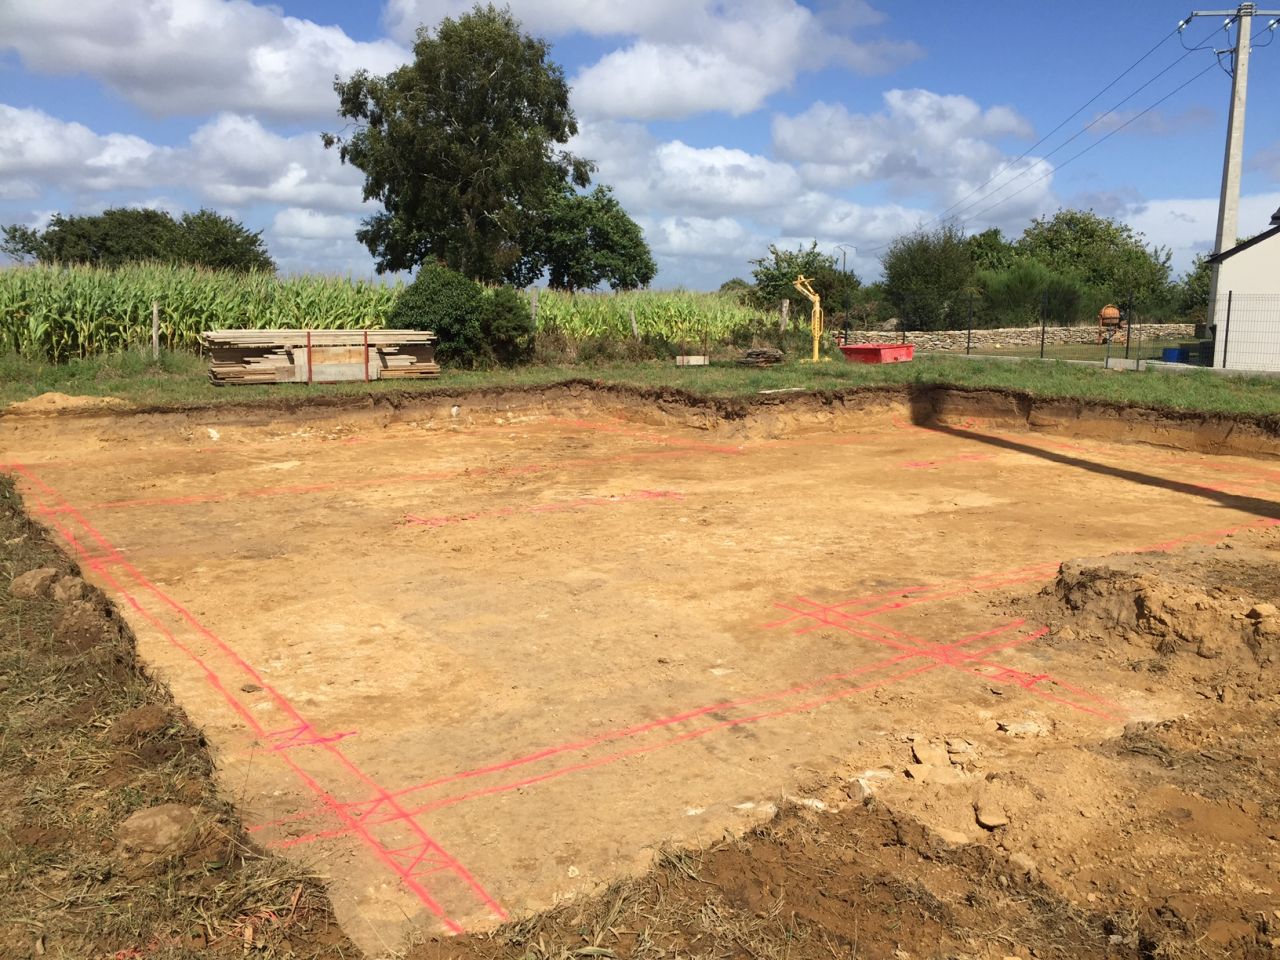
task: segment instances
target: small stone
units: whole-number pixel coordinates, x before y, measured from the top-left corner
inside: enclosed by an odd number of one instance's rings
[[[966,844],[970,842],[970,838],[964,832],[943,828],[938,828],[935,832],[939,838],[949,845],[957,846]]]
[[[948,754],[964,754],[969,753],[972,749],[972,745],[969,741],[961,739],[947,739],[946,744]]]
[[[1024,720],[1020,721],[999,721],[998,729],[1013,737],[1037,737],[1045,735],[1046,731],[1044,725],[1032,720]]]
[[[1020,852],[1016,852],[1011,855],[1009,859],[1010,864],[1021,873],[1028,876],[1034,876],[1037,870],[1036,862],[1027,855]]]
[[[1280,613],[1275,605],[1270,603],[1260,603],[1254,605],[1248,612],[1246,616],[1250,619],[1255,620],[1259,620],[1277,617]]]
[[[975,804],[975,813],[978,824],[986,829],[993,830],[1005,826],[1009,823],[1009,818],[1003,807],[993,801],[982,799]]]
[[[922,741],[915,741],[912,747],[913,754],[917,762],[925,765],[942,767],[949,764],[948,752],[940,746]]]
[[[56,602],[65,603],[83,600],[85,596],[87,585],[81,578],[69,575],[59,578],[52,588],[52,597]]]
[[[245,683],[240,688],[241,691],[247,693],[254,693],[261,692],[263,688],[257,684],[251,683]]]
[[[50,567],[41,567],[29,571],[14,578],[11,582],[9,592],[12,597],[20,599],[35,599],[49,596],[55,582],[60,575],[60,571]]]
[[[859,804],[864,803],[871,797],[872,793],[869,784],[860,779],[855,779],[845,784],[844,790],[849,799],[854,802]]]
[[[183,856],[198,845],[208,825],[207,816],[200,808],[171,803],[140,810],[121,823],[116,832],[116,853],[125,866],[126,874],[135,878],[145,875],[153,867],[165,861]]]

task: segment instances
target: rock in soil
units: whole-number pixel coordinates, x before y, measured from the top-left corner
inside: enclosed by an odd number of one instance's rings
[[[988,799],[981,799],[975,805],[976,819],[979,825],[987,829],[992,830],[1005,826],[1009,823],[1008,815],[1000,804]]]
[[[86,650],[102,641],[113,628],[111,623],[98,605],[87,601],[78,601],[65,608],[56,619],[53,633],[55,641],[69,645],[78,650]]]
[[[1277,607],[1271,603],[1264,602],[1256,604],[1248,611],[1247,615],[1248,619],[1255,620],[1260,620],[1278,617],[1278,612]]]
[[[59,578],[52,588],[52,597],[56,602],[65,603],[82,600],[86,597],[87,584],[79,577],[68,575]]]
[[[912,744],[913,755],[918,763],[938,767],[944,767],[950,764],[947,750],[940,746],[919,740]]]
[[[207,816],[200,808],[170,803],[140,810],[121,823],[116,832],[116,854],[130,876],[144,875],[149,868],[165,861],[181,857],[199,844],[209,824]]]
[[[55,582],[60,575],[60,571],[51,567],[42,567],[31,570],[16,577],[11,582],[9,590],[11,596],[20,599],[35,599],[49,596]]]

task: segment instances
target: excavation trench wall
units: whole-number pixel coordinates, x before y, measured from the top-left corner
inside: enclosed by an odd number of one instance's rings
[[[893,416],[923,427],[985,426],[1038,431],[1069,437],[1142,443],[1201,453],[1280,457],[1280,417],[1218,414],[1148,408],[1111,403],[1035,397],[1025,392],[919,385],[826,392],[784,392],[741,399],[708,397],[674,389],[656,389],[577,380],[540,387],[392,393],[364,396],[316,397],[287,392],[266,402],[234,403],[213,407],[181,406],[135,408],[87,405],[57,412],[60,417],[108,417],[122,435],[154,436],[188,420],[202,424],[255,425],[283,420],[298,427],[339,417],[387,423],[417,421],[465,425],[478,418],[605,413],[642,423],[700,429],[729,440],[767,439],[815,429],[849,429],[874,416]],[[12,408],[0,418],[29,416]]]

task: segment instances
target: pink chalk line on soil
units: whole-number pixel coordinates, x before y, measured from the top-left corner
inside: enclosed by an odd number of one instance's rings
[[[39,514],[44,515],[76,554],[167,640],[192,661],[254,735],[265,742],[296,729],[299,734],[314,730],[294,706],[231,647],[221,640],[188,611],[141,574],[82,514],[29,468],[19,463],[0,466],[20,475],[39,492],[32,494]],[[465,932],[423,883],[420,866],[430,858],[434,874],[434,864],[442,864],[468,887],[472,894],[499,919],[506,919],[506,912],[460,862],[433,840],[414,819],[406,815],[395,817],[415,838],[414,846],[423,854],[406,862],[384,844],[329,791],[287,750],[276,753],[285,765],[350,832],[362,840],[378,860],[391,869],[401,881],[451,933]],[[79,537],[88,536],[140,590],[182,621],[269,696],[275,709],[293,721],[294,727],[273,733],[264,727],[258,716],[233,695],[217,671],[169,628],[150,607],[108,570],[99,557]],[[377,800],[400,814],[402,808],[387,791],[350,760],[333,741],[342,737],[316,737],[311,745],[324,751],[354,779],[372,789]],[[57,519],[61,515],[80,528],[79,536],[72,526]]]
[[[394,797],[404,797],[451,783],[478,778],[548,759],[562,753],[582,751],[612,741],[628,739],[712,713],[790,696],[825,684],[876,671],[920,657],[933,661],[921,669],[853,689],[858,693],[945,665],[995,683],[1011,682],[1042,699],[1113,722],[1123,711],[1113,702],[1047,674],[1033,674],[985,659],[992,653],[1017,647],[1047,634],[1047,627],[979,651],[955,653],[963,644],[1025,625],[1020,620],[951,644],[938,645],[868,620],[869,616],[928,602],[1039,580],[1055,574],[1058,562],[1031,565],[933,585],[910,586],[824,605],[799,597],[805,608],[778,605],[793,615],[763,626],[770,629],[797,623],[796,632],[807,632],[830,625],[900,651],[898,655],[842,673],[833,674],[774,693],[701,707],[581,740],[542,749],[508,761],[494,763],[392,791]],[[723,722],[663,741],[511,782],[437,800],[409,811],[414,816],[471,799],[517,789],[697,738],[720,729],[794,712],[830,701],[826,698],[812,705]],[[1186,543],[1217,540],[1243,531],[1280,525],[1280,520],[1260,519],[1243,524],[1180,536],[1139,550],[1167,550]],[[279,841],[272,846],[288,847],[344,835],[345,827]],[[283,820],[249,828],[255,831],[324,815],[324,811],[311,810]],[[354,808],[365,815],[381,805],[376,800],[358,802]]]
[[[989,630],[967,636],[952,643],[911,650],[840,673],[829,675],[781,690],[734,701],[724,701],[572,743],[549,748],[517,758],[458,773],[394,791],[396,798],[423,792],[450,783],[484,777],[544,760],[565,752],[579,752],[614,741],[635,738],[704,716],[794,697],[824,686],[884,671],[922,656],[933,661],[895,674],[837,690],[797,704],[740,717],[725,719],[660,740],[520,778],[432,800],[407,811],[413,817],[479,798],[504,793],[696,740],[717,732],[767,720],[802,713],[922,674],[941,666],[951,650],[1025,626],[1025,621],[1017,620]],[[1037,630],[971,653],[977,662],[990,653],[1035,640],[1047,631]],[[289,847],[344,835],[346,828],[342,827],[276,842],[273,847]],[[367,822],[382,823],[395,818],[372,816],[380,804],[365,801],[352,806]]]
[[[673,491],[661,490],[657,491],[641,490],[626,494],[607,496],[591,496],[517,507],[507,507],[465,514],[428,516],[406,515],[406,523],[435,527],[470,521],[510,516],[523,513],[553,513],[595,507],[656,500],[684,500],[684,494]]]

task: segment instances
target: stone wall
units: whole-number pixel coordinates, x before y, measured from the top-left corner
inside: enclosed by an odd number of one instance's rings
[[[1041,333],[1039,326],[1014,328],[976,329],[972,331],[972,344],[974,351],[984,352],[996,349],[1022,349],[1039,346]],[[908,332],[905,342],[915,344],[920,351],[953,351],[965,349],[968,332],[964,330],[952,331]],[[1135,324],[1132,329],[1134,343],[1153,339],[1172,340],[1191,340],[1194,335],[1194,326],[1190,324]],[[1048,327],[1045,331],[1045,344],[1092,344],[1097,342],[1098,329],[1096,324],[1066,327]],[[902,333],[893,331],[850,331],[848,343],[895,342],[902,342]],[[1123,342],[1117,337],[1115,343]]]

